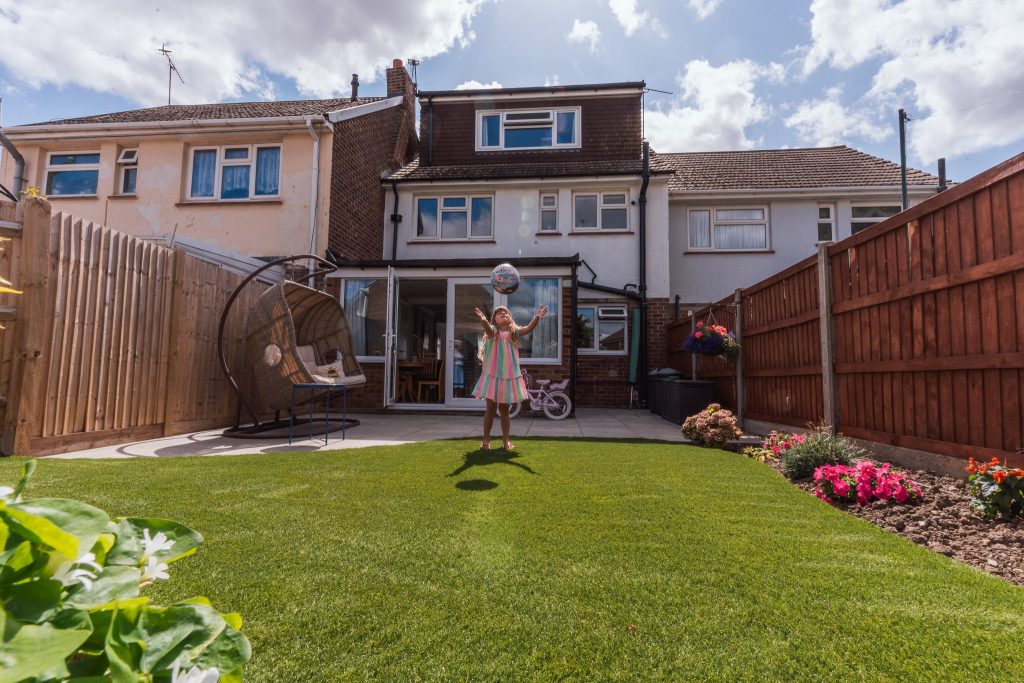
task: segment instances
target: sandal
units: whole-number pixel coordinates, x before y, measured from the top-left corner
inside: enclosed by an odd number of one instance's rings
[[[487,443],[481,443],[480,448],[480,450],[490,450],[490,446],[489,442]]]
[[[502,445],[503,449],[508,450],[515,450],[515,446],[512,442],[507,442]]]

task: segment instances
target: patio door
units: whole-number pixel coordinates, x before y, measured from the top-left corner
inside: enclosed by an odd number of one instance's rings
[[[452,361],[445,364],[445,403],[452,406],[469,406],[483,408],[482,402],[472,397],[472,391],[481,373],[481,365],[478,355],[483,343],[483,329],[474,312],[474,308],[479,308],[488,316],[497,304],[497,295],[490,286],[488,277],[448,279],[447,356]]]
[[[397,318],[398,285],[394,268],[389,266],[387,270],[387,287],[385,323],[384,365],[385,369],[384,376],[384,406],[388,407],[395,404],[397,362],[397,332],[396,328]]]

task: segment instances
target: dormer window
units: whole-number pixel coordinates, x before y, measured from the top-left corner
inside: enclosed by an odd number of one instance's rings
[[[559,108],[553,109],[494,111],[478,111],[477,116],[477,151],[555,149],[580,148],[580,108]]]

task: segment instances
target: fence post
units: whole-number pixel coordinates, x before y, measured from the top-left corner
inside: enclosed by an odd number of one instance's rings
[[[179,407],[181,392],[180,384],[172,380],[182,367],[181,360],[184,352],[182,348],[182,332],[184,311],[186,252],[180,248],[175,248],[172,255],[173,269],[170,318],[171,322],[168,343],[168,356],[165,369],[165,374],[162,380],[165,392],[164,397],[164,408],[162,432],[164,437],[172,435],[170,428],[180,415]]]
[[[745,399],[745,392],[743,372],[744,358],[742,335],[742,289],[737,288],[734,294],[734,333],[740,346],[736,361],[736,416],[740,429],[744,429]]]
[[[836,427],[838,422],[836,410],[836,379],[834,369],[834,329],[832,313],[832,287],[830,270],[829,243],[818,244],[818,258],[817,262],[821,360],[822,366],[823,422],[829,426]]]
[[[691,353],[691,381],[697,381],[697,357],[695,353]],[[695,311],[691,309],[687,311],[690,318],[691,335],[696,332],[696,320]]]
[[[0,446],[4,454],[30,454],[32,433],[42,407],[41,394],[48,358],[44,356],[51,313],[57,255],[51,248],[55,230],[51,217],[51,205],[43,199],[27,197],[22,201],[23,211],[20,265],[18,278],[13,284],[24,292],[17,300],[15,352],[13,356],[7,409]]]

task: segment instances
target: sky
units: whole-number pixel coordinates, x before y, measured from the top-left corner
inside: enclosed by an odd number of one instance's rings
[[[946,157],[948,176],[962,181],[1024,150],[1024,3],[1019,0],[398,0],[307,0],[300,4],[276,0],[230,1],[0,0],[0,93],[4,126],[167,104],[167,61],[157,50],[166,44],[185,81],[172,83],[172,101],[177,104],[348,96],[352,73],[359,73],[361,96],[384,95],[384,71],[394,58],[419,58],[418,86],[427,91],[484,85],[508,87],[645,80],[649,89],[644,98],[645,134],[657,151],[694,151],[808,147],[844,144],[899,162],[897,109],[907,110],[908,164],[935,173],[937,158]]]

